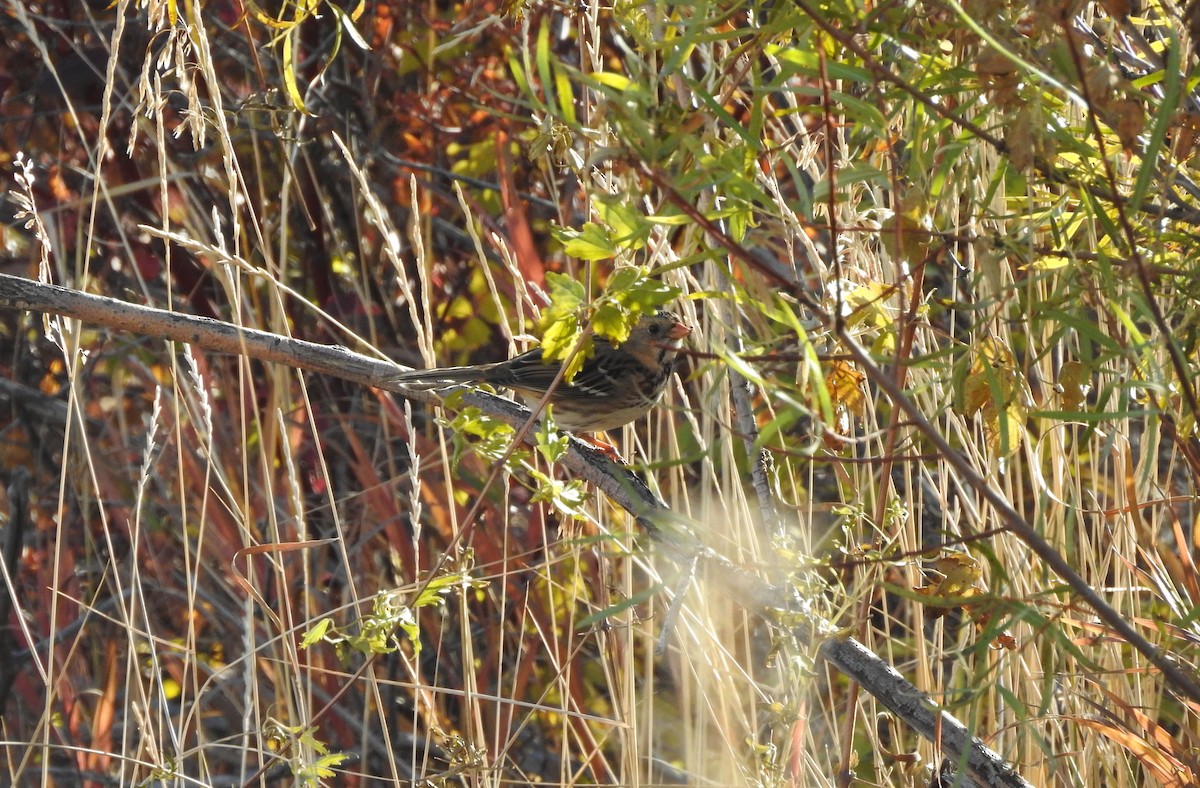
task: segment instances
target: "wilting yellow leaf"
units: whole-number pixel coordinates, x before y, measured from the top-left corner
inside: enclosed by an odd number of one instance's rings
[[[1087,396],[1091,389],[1090,372],[1083,363],[1076,361],[1068,361],[1061,366],[1058,377],[1058,385],[1063,409],[1069,411],[1079,410],[1086,401]]]
[[[1065,267],[1070,263],[1069,258],[1061,255],[1044,255],[1039,257],[1026,267],[1036,270],[1053,270]]]
[[[879,237],[883,246],[894,261],[902,261],[914,266],[922,261],[928,253],[931,236],[930,231],[921,225],[916,218],[905,214],[895,214],[883,222],[879,232]]]
[[[940,576],[932,583],[920,590],[924,595],[941,599],[956,598],[975,595],[981,591],[976,587],[982,576],[982,572],[976,560],[967,553],[953,552],[941,556],[934,560],[931,568]]]
[[[1020,446],[1031,398],[1026,380],[1016,365],[1011,350],[989,337],[978,344],[958,398],[964,415],[969,417],[979,413],[983,421],[985,442],[990,451],[1003,457],[1011,456]]]
[[[827,373],[825,382],[834,410],[842,410],[855,416],[863,415],[865,400],[863,388],[865,377],[849,363],[841,360],[832,362]]]

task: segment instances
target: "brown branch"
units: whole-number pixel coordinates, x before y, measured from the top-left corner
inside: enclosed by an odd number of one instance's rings
[[[699,544],[687,531],[686,524],[636,474],[574,438],[563,465],[607,494],[613,501],[635,517],[658,547],[685,563],[703,560],[707,573],[748,610],[777,623],[782,617],[803,644],[817,643],[820,655],[896,714],[921,735],[938,744],[952,762],[961,763],[979,785],[1022,787],[1029,786],[1014,769],[956,719],[859,642],[838,633],[800,602],[788,600],[779,589]],[[338,346],[319,345],[201,317],[173,313],[7,275],[0,275],[0,307],[67,316],[110,328],[187,343],[209,351],[234,353],[266,362],[280,363],[390,390],[420,402],[441,402],[434,392],[409,390],[383,379],[396,371],[396,367]],[[471,389],[461,401],[518,427],[532,416],[528,409],[510,400]]]

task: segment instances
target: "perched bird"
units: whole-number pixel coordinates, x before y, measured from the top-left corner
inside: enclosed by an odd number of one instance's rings
[[[661,310],[654,314],[642,316],[624,343],[615,346],[607,337],[594,337],[594,352],[570,382],[560,381],[549,400],[557,427],[572,432],[598,432],[617,428],[635,420],[649,411],[660,399],[671,375],[683,340],[693,330],[672,313]],[[410,371],[393,376],[389,380],[410,384],[435,385],[442,383],[485,383],[513,390],[531,404],[538,403],[558,376],[562,363],[544,363],[542,349],[536,348],[505,361],[489,364]]]

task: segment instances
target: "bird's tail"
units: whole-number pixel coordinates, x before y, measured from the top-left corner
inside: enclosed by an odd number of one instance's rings
[[[461,366],[408,371],[389,376],[388,381],[413,385],[421,385],[436,386],[442,384],[476,382],[483,379],[485,366]]]

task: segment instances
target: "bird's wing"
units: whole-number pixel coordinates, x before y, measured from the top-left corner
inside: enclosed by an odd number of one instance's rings
[[[621,389],[639,384],[638,374],[645,369],[635,358],[621,349],[615,349],[606,343],[601,347],[602,339],[597,338],[597,353],[587,361],[569,384],[560,385],[556,397],[582,401],[603,401],[616,396],[623,396],[626,392]],[[558,367],[551,367],[555,372]]]
[[[589,358],[570,383],[560,382],[555,393],[556,398],[587,400],[597,397],[611,396],[618,386],[622,385],[622,365],[637,363],[621,350],[614,351],[609,347]],[[496,365],[482,379],[489,383],[527,393],[542,394],[552,385],[558,376],[561,363],[544,363],[541,349],[537,348]],[[597,338],[597,346],[603,341]]]
[[[542,348],[534,348],[507,361],[493,365],[481,379],[493,385],[510,388],[521,391],[543,392],[551,385],[558,374],[560,364],[543,362]]]

